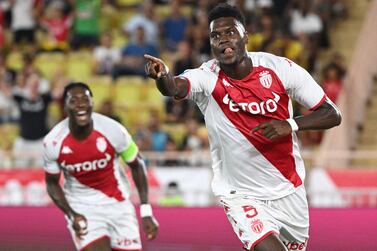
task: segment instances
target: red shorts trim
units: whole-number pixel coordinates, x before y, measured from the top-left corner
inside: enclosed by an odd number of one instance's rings
[[[271,234],[278,234],[278,233],[272,230],[268,232],[261,237],[253,243],[250,249],[250,251],[253,251],[254,247],[261,242],[267,237]]]
[[[93,244],[97,241],[101,239],[107,238],[110,239],[108,236],[104,235],[105,236],[98,237],[98,238],[93,240],[80,249],[80,251],[82,251],[89,246]]]

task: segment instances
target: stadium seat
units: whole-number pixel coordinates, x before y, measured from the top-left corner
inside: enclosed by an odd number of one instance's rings
[[[102,102],[108,99],[111,99],[112,87],[111,82],[111,78],[108,76],[92,76],[87,82],[91,89],[93,93],[94,101],[94,106],[96,110],[99,106],[100,106]]]
[[[67,73],[69,77],[76,81],[81,81],[85,82],[89,80],[92,74],[92,67],[93,61],[91,53],[88,51],[83,50],[83,51],[76,52],[72,52],[68,55],[66,64],[67,68]]]
[[[41,72],[43,76],[50,80],[54,77],[54,75],[58,69],[62,69],[62,65],[64,69],[65,64],[64,63],[66,59],[65,55],[61,53],[40,53],[42,54],[38,54],[35,60],[35,64],[36,66]]]
[[[19,52],[10,52],[7,57],[7,64],[10,68],[15,70],[19,70],[23,67],[23,63],[22,54]]]

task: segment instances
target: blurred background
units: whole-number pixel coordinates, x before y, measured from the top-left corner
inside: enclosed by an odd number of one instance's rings
[[[311,234],[308,251],[347,250],[370,251],[377,250],[377,242],[372,237],[377,228],[377,0],[236,0],[226,1],[204,0],[158,0],[152,1],[128,0],[0,0],[0,250],[74,250],[62,213],[52,204],[45,191],[41,154],[43,138],[52,126],[65,117],[63,109],[62,92],[65,85],[71,81],[81,81],[89,84],[94,94],[95,110],[119,121],[130,131],[147,161],[150,184],[150,198],[161,226],[160,236],[153,242],[145,242],[144,246],[146,251],[185,250],[210,250],[214,251],[243,250],[222,210],[213,196],[210,187],[212,174],[207,135],[200,112],[192,102],[167,99],[160,95],[153,82],[145,76],[143,55],[147,53],[162,58],[175,75],[196,67],[211,58],[208,31],[207,12],[220,1],[238,6],[245,15],[250,51],[265,51],[289,58],[309,71],[326,92],[329,98],[339,106],[343,115],[342,126],[328,131],[302,131],[298,133],[307,171],[306,184],[311,211]],[[299,105],[295,104],[296,115],[309,113]],[[131,199],[138,205],[135,189]]]

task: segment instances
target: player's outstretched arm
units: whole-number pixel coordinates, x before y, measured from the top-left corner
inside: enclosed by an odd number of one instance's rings
[[[296,117],[289,122],[286,120],[279,121],[277,120],[271,121],[257,125],[251,132],[254,133],[261,130],[263,135],[267,138],[273,140],[290,134],[294,131],[301,130],[319,130],[328,129],[338,125],[341,123],[341,114],[337,107],[327,98],[324,103],[311,113],[307,115]]]
[[[146,172],[145,163],[139,154],[138,154],[135,160],[127,163],[131,169],[133,179],[139,194],[141,205],[141,213],[143,229],[147,236],[149,240],[156,238],[158,231],[158,224],[156,220],[153,216],[151,207],[148,201],[148,184]]]
[[[183,98],[187,96],[189,84],[188,80],[179,77],[175,77],[170,73],[169,69],[164,62],[160,59],[147,54],[143,56],[147,61],[145,68],[146,74],[151,78],[155,79],[157,87],[161,93],[165,96],[180,98]]]
[[[69,205],[67,201],[63,191],[59,183],[60,174],[52,174],[46,173],[45,178],[47,189],[48,194],[55,204],[56,206],[60,208],[63,212],[72,222],[72,226],[76,233],[78,237],[87,234],[87,222],[86,217],[82,215],[75,212]]]

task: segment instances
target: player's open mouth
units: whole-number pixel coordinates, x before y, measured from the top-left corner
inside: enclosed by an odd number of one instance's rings
[[[232,48],[228,47],[227,47],[222,50],[222,54],[224,54],[226,56],[232,56],[234,52],[234,50]]]
[[[76,114],[77,119],[80,120],[84,120],[88,119],[89,115],[89,112],[87,111],[78,111]]]

